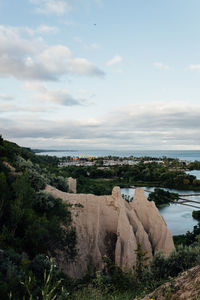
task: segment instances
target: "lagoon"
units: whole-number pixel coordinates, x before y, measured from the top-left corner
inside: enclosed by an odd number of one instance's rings
[[[164,206],[159,209],[160,213],[163,217],[173,235],[185,234],[188,231],[192,231],[194,226],[198,224],[198,220],[197,222],[192,216],[192,211],[197,209],[179,204],[171,204],[168,206]],[[199,194],[199,192],[194,191],[170,189],[164,189],[166,190],[177,193],[182,194]],[[134,194],[135,189],[129,188],[121,188],[121,194],[123,194],[128,195],[132,197]],[[200,201],[200,196],[195,196],[193,197],[187,197],[190,198],[190,199]],[[144,187],[145,190],[152,191],[154,190],[154,187]],[[148,196],[148,192],[145,192],[146,196]]]

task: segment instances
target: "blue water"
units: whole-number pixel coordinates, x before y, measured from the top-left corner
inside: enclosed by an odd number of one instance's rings
[[[138,151],[140,150],[125,151],[103,150],[73,150],[58,152],[48,152],[48,150],[45,152],[38,153],[38,154],[54,156],[60,157],[67,156],[77,157],[84,156],[92,156],[97,157],[114,156],[125,157],[132,156],[139,157],[146,156],[158,158],[161,158],[165,156],[169,158],[177,158],[181,160],[188,161],[192,161],[196,160],[200,161],[200,150],[165,150],[167,151],[161,150],[144,150]]]
[[[159,209],[160,213],[163,217],[168,227],[171,231],[173,235],[185,234],[188,231],[192,231],[194,226],[198,223],[192,216],[192,211],[197,209],[191,207],[185,206],[178,204],[171,204],[168,206],[164,206]],[[175,192],[181,194],[197,194],[200,192],[171,189],[164,189],[171,192]],[[131,198],[134,194],[135,189],[129,188],[122,188],[121,190],[121,194],[129,195]],[[191,197],[187,196],[186,198],[193,200],[200,201],[200,197],[199,195]],[[145,190],[152,191],[154,190],[154,187],[144,187]],[[148,196],[148,194],[146,191],[146,196]],[[200,205],[196,204],[196,205],[200,207]]]

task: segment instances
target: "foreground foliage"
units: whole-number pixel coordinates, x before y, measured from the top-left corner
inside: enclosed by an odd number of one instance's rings
[[[13,299],[22,299],[24,292],[20,282],[26,281],[27,276],[34,279],[30,283],[36,282],[40,287],[41,276],[46,268],[49,269],[49,264],[46,259],[46,255],[55,256],[55,249],[65,250],[66,258],[71,259],[76,255],[76,236],[74,228],[71,225],[71,214],[68,206],[61,201],[61,199],[56,199],[50,195],[44,194],[41,190],[45,187],[47,180],[51,180],[52,175],[30,160],[35,156],[30,151],[22,148],[13,143],[6,142],[1,139],[0,142],[0,231],[0,299],[8,299],[9,290],[12,294]],[[59,179],[57,179],[57,184],[60,184]],[[37,287],[34,292],[37,294]]]
[[[138,246],[136,251],[137,255],[137,263],[133,274],[131,271],[123,271],[110,260],[105,257],[105,269],[101,272],[92,272],[90,269],[83,279],[74,281],[69,279],[65,280],[63,274],[58,275],[58,270],[52,260],[46,259],[47,267],[40,275],[40,281],[37,280],[36,276],[30,273],[22,280],[20,284],[24,293],[24,300],[40,299],[43,300],[60,300],[71,299],[69,300],[88,299],[105,300],[110,299],[117,300],[126,299],[124,300],[134,299],[137,297],[141,297],[155,289],[165,282],[170,280],[175,277],[180,273],[196,265],[200,262],[200,247],[185,247],[181,246],[174,250],[167,259],[161,252],[156,253],[148,268],[145,264],[146,254],[141,251],[141,247]],[[19,298],[13,298],[17,300]]]

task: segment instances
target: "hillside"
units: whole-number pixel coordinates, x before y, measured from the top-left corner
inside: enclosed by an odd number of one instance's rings
[[[127,244],[135,259],[135,267],[131,269],[122,269],[113,262],[112,257],[104,257],[101,271],[95,270],[89,263],[85,268],[82,278],[76,280],[68,276],[59,269],[56,263],[56,255],[58,250],[65,254],[62,260],[79,263],[79,249],[76,248],[77,242],[76,232],[72,225],[71,204],[63,201],[55,196],[42,192],[48,184],[61,195],[66,195],[68,188],[66,177],[60,176],[58,166],[58,158],[52,157],[35,155],[30,149],[21,147],[15,144],[0,138],[0,299],[11,300],[37,300],[95,299],[99,300],[110,299],[121,300],[136,299],[147,294],[159,286],[177,276],[182,272],[198,265],[200,261],[200,248],[198,240],[199,226],[191,233],[180,237],[177,241],[178,247],[166,257],[156,249],[158,248],[152,247],[154,256],[150,259],[148,267],[146,263],[147,259],[146,254],[141,245],[146,239],[139,239],[138,223],[134,223],[136,218],[130,219],[129,206],[126,202],[120,205],[126,207],[126,216],[127,222],[135,226],[134,233],[138,239],[137,248],[131,249],[128,237]],[[193,271],[186,273],[192,275],[181,279],[180,292],[186,282],[185,291],[192,289],[194,282],[193,277],[200,272],[197,266]],[[111,216],[108,210],[102,210],[100,215],[112,224]],[[149,243],[154,243],[153,233],[144,226],[144,235],[149,235]],[[154,225],[156,217],[152,214],[149,218],[149,222]],[[93,206],[97,206],[93,199],[101,199],[91,194],[89,199],[93,201]],[[105,202],[114,201],[111,196],[105,196]],[[121,242],[121,253],[123,253],[126,244]],[[140,220],[139,209],[134,208],[135,213]],[[126,232],[122,221],[120,230]],[[85,225],[89,222],[85,214],[84,219]],[[171,288],[172,283],[168,283],[165,289]],[[89,203],[86,195],[84,195],[85,203]],[[78,202],[76,204],[79,210],[82,209]],[[96,236],[101,237],[101,229]],[[94,225],[96,222],[97,217],[94,217]],[[146,217],[141,223],[145,224]],[[68,175],[72,175],[68,169]],[[185,246],[179,245],[183,242]],[[102,221],[102,226],[106,222]],[[176,281],[172,284],[176,286]]]
[[[59,199],[46,195],[40,191],[49,183],[62,190],[67,191],[68,187],[65,179],[61,177],[56,177],[53,171],[55,167],[55,158],[38,157],[32,153],[29,149],[22,148],[15,144],[1,139],[0,142],[0,299],[7,299],[11,291],[14,299],[22,299],[27,292],[22,287],[21,282],[25,282],[30,277],[33,282],[31,285],[41,287],[45,270],[50,270],[51,264],[48,257],[54,257],[56,248],[65,249],[65,254],[68,259],[72,259],[76,254],[75,246],[76,242],[76,235],[74,230],[71,225],[71,214],[68,206]],[[54,275],[55,279],[60,277],[59,270],[55,270]],[[35,290],[35,298],[39,292]]]

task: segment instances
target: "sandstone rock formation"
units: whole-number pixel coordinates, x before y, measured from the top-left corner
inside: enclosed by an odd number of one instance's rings
[[[78,252],[77,261],[71,262],[67,262],[64,257],[63,253],[58,253],[57,260],[58,264],[65,272],[74,277],[81,277],[87,270],[88,264],[100,271],[103,267],[102,256],[109,256],[114,262],[124,269],[130,269],[136,264],[136,251],[138,243],[142,246],[142,250],[146,252],[146,256],[150,259],[157,250],[162,250],[166,256],[173,250],[174,246],[172,236],[159,212],[154,203],[147,200],[142,188],[136,189],[134,198],[132,202],[128,203],[122,198],[119,187],[113,188],[112,195],[106,196],[97,196],[89,194],[71,194],[62,192],[50,186],[46,186],[45,192],[50,193],[56,197],[60,198],[65,202],[73,204],[72,209],[72,213],[73,223],[76,229],[77,235],[77,246]],[[83,207],[76,206],[80,203]]]
[[[76,179],[75,179],[71,177],[67,178],[67,181],[70,193],[76,193],[76,188],[77,184]]]

